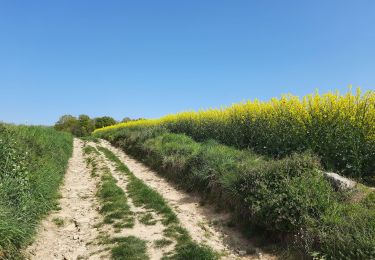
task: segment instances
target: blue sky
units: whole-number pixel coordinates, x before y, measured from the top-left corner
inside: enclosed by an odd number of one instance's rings
[[[194,0],[184,1],[168,0],[104,1],[84,0],[64,1],[12,1],[0,1],[0,120],[7,122],[37,124],[53,124],[61,114],[87,114],[91,116],[109,115],[119,119],[126,117],[158,117],[168,113],[201,108],[217,107],[255,98],[265,100],[286,93],[290,93],[301,96],[316,91],[325,92],[337,89],[345,92],[348,85],[360,86],[365,90],[375,90],[375,1],[355,0],[294,1],[282,0]]]

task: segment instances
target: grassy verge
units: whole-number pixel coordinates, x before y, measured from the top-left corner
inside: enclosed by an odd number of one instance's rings
[[[289,246],[308,255],[334,259],[349,258],[370,259],[375,257],[375,220],[374,193],[369,191],[364,192],[359,190],[348,193],[335,191],[320,172],[322,168],[317,157],[308,153],[296,154],[277,160],[266,158],[245,150],[239,150],[211,141],[199,143],[184,134],[173,134],[160,127],[133,127],[99,132],[97,136],[108,140],[144,162],[188,191],[199,192],[205,199],[215,202],[218,206],[232,211],[246,234],[262,234],[266,237],[273,237],[275,241]]]
[[[97,192],[97,196],[100,200],[102,204],[100,211],[100,213],[104,215],[104,224],[111,224],[117,229],[126,228],[130,228],[134,226],[135,221],[134,214],[131,210],[127,202],[127,197],[125,193],[116,183],[117,182],[112,176],[109,168],[105,166],[98,169],[98,165],[95,159],[96,156],[100,155],[99,151],[94,147],[86,144],[83,150],[86,155],[94,155],[94,157],[90,156],[86,156],[86,162],[90,168],[91,172],[91,176],[97,176],[100,169],[101,174],[99,188]]]
[[[127,236],[129,237],[124,237],[116,238],[111,241],[115,243],[115,247],[112,250],[112,259],[117,260],[121,260],[125,259],[130,260],[145,260],[149,259],[148,255],[146,253],[146,242],[140,239],[133,236]]]
[[[130,228],[134,226],[134,214],[127,203],[127,198],[125,192],[121,188],[117,186],[116,181],[112,176],[109,169],[105,167],[102,169],[103,171],[101,179],[101,185],[98,191],[98,196],[102,201],[103,205],[100,211],[105,217],[104,219],[104,223],[109,224],[114,224],[114,228]]]
[[[187,231],[182,227],[180,225],[176,215],[173,211],[167,204],[163,197],[157,192],[149,187],[142,181],[135,176],[121,161],[113,152],[103,147],[99,147],[98,149],[105,154],[106,157],[116,165],[117,170],[127,175],[128,179],[128,183],[127,187],[129,194],[133,200],[133,203],[137,206],[142,206],[148,209],[152,209],[157,213],[163,217],[163,224],[167,226],[165,233],[166,237],[174,238],[177,242],[176,248],[174,254],[169,256],[165,256],[164,259],[203,259],[207,260],[212,259],[217,259],[217,254],[207,247],[200,245],[193,241]]]
[[[68,160],[72,152],[72,137],[70,134],[58,132],[50,128],[44,127],[36,127],[0,125],[0,259],[17,259],[22,258],[19,252],[21,248],[31,241],[38,223],[43,216],[56,207],[56,201],[58,197],[58,189],[64,175],[67,165]]]
[[[95,157],[100,155],[99,151],[94,147],[86,144],[83,150],[87,156],[86,161],[91,170],[91,176],[98,176],[98,172],[100,170],[101,180],[97,194],[103,204],[99,212],[104,215],[104,219],[103,223],[98,224],[98,228],[104,224],[110,224],[115,228],[115,232],[119,231],[123,228],[132,228],[135,223],[135,214],[130,209],[125,192],[121,188],[117,186],[116,181],[111,174],[110,169],[106,167],[99,168]],[[107,250],[111,250],[111,258],[116,260],[125,259],[134,260],[149,259],[146,253],[146,241],[140,239],[133,236],[110,238],[111,236],[102,234],[99,238],[99,244],[110,245]]]

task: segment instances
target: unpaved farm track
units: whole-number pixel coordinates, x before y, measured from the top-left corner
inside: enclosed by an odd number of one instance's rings
[[[25,252],[26,259],[57,259],[61,260],[86,259],[110,259],[110,246],[97,242],[105,234],[112,237],[136,236],[147,242],[147,253],[150,259],[161,259],[165,252],[173,249],[174,244],[162,249],[158,249],[152,246],[155,240],[163,238],[164,227],[160,223],[153,226],[146,226],[140,223],[136,215],[135,225],[131,228],[125,228],[116,232],[109,224],[103,224],[103,216],[99,211],[101,204],[96,195],[101,182],[102,169],[106,167],[117,182],[117,186],[124,190],[125,196],[129,196],[126,186],[128,181],[127,177],[118,172],[113,164],[102,154],[95,157],[99,169],[98,176],[94,177],[86,164],[83,148],[86,143],[75,138],[73,155],[69,162],[64,183],[61,189],[61,198],[59,202],[61,210],[52,212],[42,223],[34,243]],[[128,156],[122,151],[112,146],[108,142],[101,140],[99,145],[90,141],[89,145],[96,148],[103,147],[113,152],[130,170],[140,180],[163,196],[167,203],[175,212],[182,225],[190,234],[194,241],[207,245],[222,255],[222,259],[276,259],[276,257],[262,253],[238,232],[225,226],[226,222],[230,220],[230,215],[222,213],[217,213],[213,207],[199,205],[199,199],[179,190],[145,166]],[[131,198],[128,198],[128,203],[133,213],[138,214],[144,214],[145,210],[134,205]]]
[[[97,245],[92,245],[88,242],[95,240],[98,235],[98,230],[93,226],[101,219],[100,215],[97,211],[98,203],[95,196],[96,188],[95,180],[91,178],[84,159],[82,150],[83,142],[78,139],[74,139],[74,146],[72,158],[69,161],[64,183],[61,189],[61,198],[59,203],[61,210],[52,213],[42,222],[35,242],[26,250],[26,259],[44,260],[51,259],[73,259],[86,258],[93,252],[99,249]],[[55,223],[59,220],[64,222],[60,227]]]
[[[101,145],[116,154],[119,158],[130,170],[136,177],[140,179],[163,196],[168,203],[175,211],[182,224],[190,233],[193,239],[201,243],[206,244],[215,250],[224,253],[223,259],[278,259],[274,256],[263,252],[258,248],[255,248],[253,244],[238,231],[225,226],[230,219],[230,214],[216,212],[215,207],[205,206],[201,206],[199,202],[199,198],[177,189],[154,171],[131,157],[121,150],[113,146],[105,140],[101,140]],[[254,254],[246,254],[251,251]],[[214,225],[211,223],[219,223]]]

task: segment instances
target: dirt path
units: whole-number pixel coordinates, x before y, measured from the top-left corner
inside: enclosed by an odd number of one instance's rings
[[[199,206],[199,199],[179,190],[145,166],[125,154],[105,141],[98,143],[87,143],[75,138],[73,154],[70,160],[63,185],[61,189],[60,209],[51,213],[42,223],[35,241],[25,252],[26,259],[50,259],[67,260],[84,259],[110,259],[115,247],[124,253],[127,245],[118,241],[129,238],[136,239],[139,245],[144,243],[144,257],[135,259],[145,259],[158,260],[167,255],[174,254],[177,241],[167,236],[165,232],[172,227],[164,223],[161,213],[151,209],[144,204],[134,203],[134,194],[129,193],[128,186],[134,176],[161,195],[176,214],[182,227],[186,229],[193,240],[200,244],[206,245],[222,255],[222,259],[276,259],[275,257],[265,254],[255,247],[237,231],[226,226],[230,219],[230,215],[216,212],[212,206]],[[105,184],[110,179],[114,180],[111,185],[110,194],[115,188],[123,191],[120,200],[127,208],[121,217],[106,221],[106,217],[118,214],[118,211],[106,212],[101,211],[107,205],[118,205],[119,201],[111,203],[99,195]],[[106,148],[119,158],[130,170],[134,175],[130,176],[119,170],[118,165],[101,151],[100,147]],[[171,242],[162,246],[156,246],[158,242],[167,242]],[[124,256],[115,259],[128,259]]]
[[[119,149],[114,147],[107,141],[101,140],[101,145],[110,150],[119,157],[122,162],[130,169],[136,177],[140,179],[163,196],[169,204],[175,211],[182,224],[189,232],[195,241],[206,244],[215,250],[224,253],[223,259],[276,259],[276,257],[263,252],[258,248],[254,247],[249,240],[245,238],[242,234],[226,225],[230,219],[230,215],[216,212],[214,207],[206,206],[200,206],[198,197],[192,197],[191,195],[177,189],[163,178],[159,176],[153,171],[141,163],[130,157]]]
[[[78,139],[74,139],[74,148],[72,157],[69,162],[64,183],[61,189],[61,198],[59,202],[61,209],[50,214],[42,223],[35,241],[26,251],[26,258],[38,260],[43,259],[71,259],[88,258],[91,254],[100,249],[98,245],[91,244],[90,242],[95,240],[98,235],[98,230],[94,226],[102,218],[97,211],[98,203],[95,196],[96,188],[96,184],[95,180],[91,178],[85,163],[82,150],[83,142]],[[100,259],[100,255],[90,257],[92,259]]]
[[[165,247],[159,248],[154,246],[155,241],[159,240],[164,238],[164,231],[167,227],[161,223],[162,217],[155,212],[135,205],[132,198],[128,193],[127,188],[128,178],[123,174],[118,172],[114,164],[110,162],[107,158],[103,157],[101,163],[103,163],[111,170],[111,175],[115,178],[117,182],[117,186],[124,190],[127,197],[127,202],[130,207],[130,209],[134,214],[135,218],[135,222],[133,227],[129,228],[125,228],[117,232],[109,231],[112,237],[134,236],[142,240],[146,241],[147,245],[147,254],[151,260],[157,260],[161,259],[166,252],[170,252],[174,249],[175,243],[172,244]],[[142,223],[140,220],[141,217],[148,213],[152,215],[152,219],[156,223],[151,225]]]

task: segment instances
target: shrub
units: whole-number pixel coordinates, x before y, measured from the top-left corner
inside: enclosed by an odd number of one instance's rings
[[[296,232],[301,228],[306,226],[312,219],[317,220],[321,217],[335,198],[334,193],[332,188],[319,171],[319,165],[314,157],[307,154],[299,155],[296,154],[281,160],[272,161],[262,164],[250,169],[239,177],[235,185],[237,190],[241,196],[244,204],[248,207],[249,213],[250,221],[267,229],[273,231]]]
[[[375,207],[368,208],[358,203],[333,203],[332,207],[326,213],[323,218],[321,223],[316,228],[314,232],[319,242],[320,247],[319,248],[322,256],[327,256],[332,259],[371,259],[375,258]]]
[[[69,157],[72,151],[72,138],[69,134],[58,132],[50,128],[44,127],[32,127],[20,126],[0,125],[0,243],[0,258],[11,259],[18,258],[19,254],[20,248],[29,242],[35,231],[35,228],[38,222],[48,211],[54,207],[57,196],[57,190],[63,178]]]
[[[95,129],[113,125],[118,122],[114,119],[107,116],[94,118],[92,119],[86,115],[79,115],[77,119],[75,116],[69,115],[64,115],[59,118],[59,120],[55,123],[54,128],[59,131],[63,131],[68,132],[78,137],[86,137],[90,135]]]

